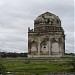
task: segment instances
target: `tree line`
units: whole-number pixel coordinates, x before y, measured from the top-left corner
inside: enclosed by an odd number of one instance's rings
[[[11,57],[15,58],[18,57],[27,57],[27,54],[29,53],[19,53],[7,52],[0,52],[0,57],[4,58]]]

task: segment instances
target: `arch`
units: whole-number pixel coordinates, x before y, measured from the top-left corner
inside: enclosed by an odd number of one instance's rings
[[[31,44],[31,52],[32,54],[36,54],[37,52],[37,44],[34,40]]]
[[[40,53],[43,54],[47,55],[49,53],[48,49],[49,51],[48,47],[49,49],[49,45],[47,41],[43,41],[41,44],[41,48]]]
[[[59,53],[59,49],[60,51],[58,42],[53,42],[52,45],[52,54],[54,55],[58,55]]]

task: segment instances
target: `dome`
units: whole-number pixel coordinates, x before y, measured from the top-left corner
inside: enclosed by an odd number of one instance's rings
[[[34,21],[34,31],[37,32],[51,32],[58,31],[62,31],[61,22],[60,18],[54,14],[53,14],[49,12],[46,12],[42,14],[37,17]]]
[[[60,21],[59,17],[49,12],[46,12],[42,14],[37,17],[34,21],[34,25],[40,25],[44,24],[51,25],[60,25]]]

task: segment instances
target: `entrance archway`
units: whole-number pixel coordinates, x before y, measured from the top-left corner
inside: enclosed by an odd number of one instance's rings
[[[47,55],[49,51],[48,52],[49,48],[48,50],[49,47],[48,42],[44,41],[41,43],[41,54]]]
[[[31,52],[32,54],[36,54],[37,52],[37,44],[34,40],[31,44]]]
[[[58,42],[53,42],[52,45],[52,54],[55,55],[59,54],[59,46]]]

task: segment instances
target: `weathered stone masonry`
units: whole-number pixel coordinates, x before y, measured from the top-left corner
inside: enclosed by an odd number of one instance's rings
[[[59,57],[63,55],[64,55],[65,51],[65,37],[63,28],[61,26],[61,21],[58,16],[55,15],[49,12],[46,12],[37,17],[34,21],[34,29],[32,29],[28,28],[28,57],[57,57],[55,56]]]

